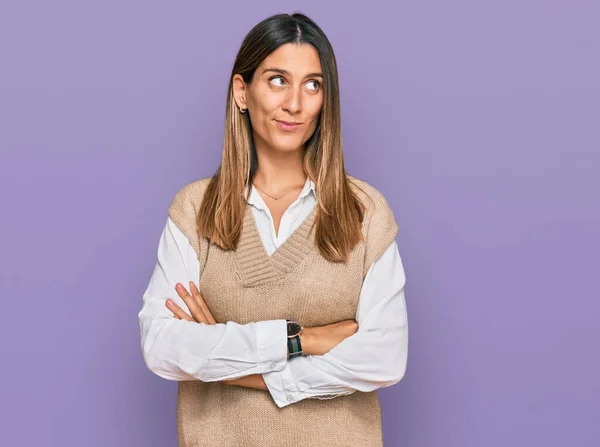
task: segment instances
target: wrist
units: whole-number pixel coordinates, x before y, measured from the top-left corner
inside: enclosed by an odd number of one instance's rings
[[[303,355],[314,355],[314,332],[313,328],[304,328],[300,335],[299,334],[301,345],[302,345]]]

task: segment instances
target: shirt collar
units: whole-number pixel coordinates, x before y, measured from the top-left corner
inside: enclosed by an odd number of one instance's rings
[[[251,190],[248,198],[247,190],[244,191],[244,195],[246,199],[249,204],[258,208],[263,209],[268,207],[257,190],[254,185],[251,185]],[[307,176],[304,186],[298,197],[297,201],[310,194],[316,195],[315,189],[315,185],[313,181]]]

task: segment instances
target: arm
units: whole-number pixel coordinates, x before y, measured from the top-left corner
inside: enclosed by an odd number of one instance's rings
[[[143,357],[148,368],[160,377],[170,380],[188,380],[219,381],[254,374],[258,374],[284,369],[287,357],[286,345],[287,329],[285,320],[271,320],[242,325],[232,322],[211,325],[173,318],[173,314],[165,305],[167,298],[171,298],[181,309],[189,311],[183,300],[175,293],[175,285],[179,282],[185,285],[190,281],[198,282],[198,270],[190,266],[198,265],[195,253],[185,236],[169,218],[159,241],[157,262],[148,286],[143,296],[143,306],[138,315]]]
[[[354,319],[349,319],[323,326],[317,327],[304,328],[300,336],[303,351],[303,355],[310,355],[319,356],[328,352],[344,340],[357,332],[358,328],[358,324]],[[261,374],[253,374],[230,381],[224,381],[228,384],[264,390],[269,390]],[[185,318],[190,317],[182,312],[177,311]]]
[[[288,361],[283,370],[263,373],[264,380],[276,404],[282,407],[306,398],[331,398],[359,391],[368,392],[397,383],[404,375],[407,363],[408,337],[407,316],[404,292],[405,275],[397,244],[393,241],[378,260],[372,264],[365,278],[361,292],[357,314],[358,332],[346,339],[322,356],[300,356]]]

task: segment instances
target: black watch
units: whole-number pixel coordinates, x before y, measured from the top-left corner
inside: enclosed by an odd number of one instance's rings
[[[288,351],[290,359],[298,356],[302,355],[302,348],[300,339],[300,335],[303,329],[303,327],[297,322],[291,320],[287,320],[287,339]]]

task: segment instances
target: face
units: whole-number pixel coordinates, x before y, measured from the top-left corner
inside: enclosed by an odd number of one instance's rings
[[[308,44],[285,44],[269,55],[258,67],[250,84],[245,84],[241,75],[235,75],[233,81],[235,98],[238,106],[246,109],[252,123],[254,140],[258,150],[279,151],[289,152],[299,150],[315,131],[319,115],[323,105],[322,70],[318,54],[314,47]]]

